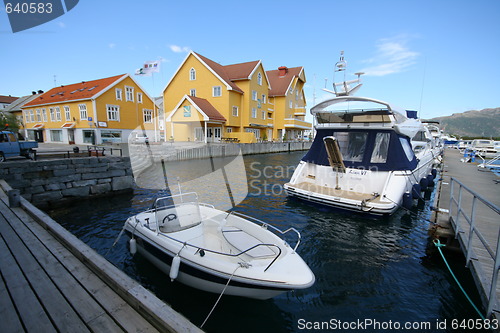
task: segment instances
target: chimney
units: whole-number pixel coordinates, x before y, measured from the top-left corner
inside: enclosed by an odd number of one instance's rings
[[[288,68],[286,66],[282,66],[278,68],[279,72],[279,76],[282,77],[284,77],[288,72]]]
[[[38,90],[38,94],[41,94],[45,92],[42,90]]]
[[[32,95],[36,95],[37,94],[36,91],[32,91]]]

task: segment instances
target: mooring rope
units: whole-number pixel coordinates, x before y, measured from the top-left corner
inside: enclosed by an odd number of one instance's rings
[[[437,248],[440,254],[444,261],[446,266],[457,284],[469,302],[478,314],[482,320],[486,319],[477,307],[470,298],[460,283],[451,269],[441,249],[441,247],[445,247],[445,244],[441,244],[439,239],[437,239],[433,241],[434,244]]]
[[[235,273],[240,267],[242,267],[241,263],[239,263],[239,264],[236,268],[231,275],[222,291],[214,305],[209,313],[201,325],[200,328],[204,328],[203,327],[207,321],[218,304],[221,298],[229,284]]]

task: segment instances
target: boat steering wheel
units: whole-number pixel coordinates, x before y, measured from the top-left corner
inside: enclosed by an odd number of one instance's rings
[[[177,219],[177,218],[176,214],[171,213],[171,214],[166,215],[162,221],[162,224],[165,224],[166,220],[169,222],[173,221],[173,220]]]

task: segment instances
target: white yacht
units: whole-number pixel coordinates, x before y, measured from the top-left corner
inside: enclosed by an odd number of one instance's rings
[[[432,169],[435,157],[439,152],[432,147],[432,136],[427,129],[419,120],[407,117],[404,110],[398,110],[393,106],[386,102],[370,98],[351,96],[361,85],[358,77],[362,74],[357,72],[358,80],[346,81],[333,85],[336,97],[322,102],[312,108],[311,112],[315,119],[316,136],[310,149],[300,162],[289,182],[284,187],[288,195],[309,201],[333,207],[375,215],[388,215],[394,213],[400,206],[411,207],[413,198],[420,197],[421,188],[426,187],[435,177],[436,171]],[[336,65],[337,71],[345,71],[346,63],[342,55],[340,60]],[[360,83],[353,88],[349,88],[352,83]],[[417,140],[411,141],[418,134]]]

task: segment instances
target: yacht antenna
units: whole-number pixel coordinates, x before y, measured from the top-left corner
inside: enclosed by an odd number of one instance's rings
[[[334,75],[333,82],[333,86],[334,90],[333,91],[325,89],[322,90],[335,94],[337,97],[342,96],[348,96],[352,94],[358,90],[362,85],[361,81],[360,76],[364,74],[363,72],[354,73],[359,77],[354,80],[346,81],[346,74],[347,62],[344,57],[344,51],[341,51],[340,59],[335,65]],[[335,73],[343,71],[343,78],[342,82],[335,82]],[[357,84],[355,87],[351,88],[350,85],[353,84]]]

